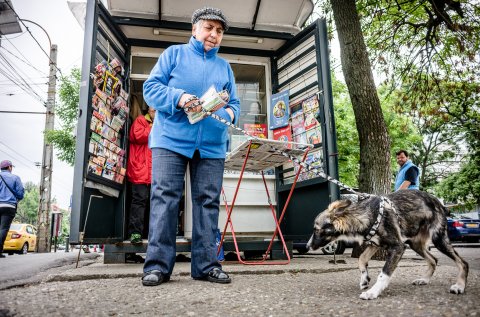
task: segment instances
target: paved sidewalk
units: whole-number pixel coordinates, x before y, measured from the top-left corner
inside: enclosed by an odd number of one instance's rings
[[[223,262],[223,269],[230,274],[234,278],[238,275],[256,275],[271,274],[294,273],[322,273],[352,271],[357,275],[358,267],[358,259],[351,257],[351,249],[347,249],[344,255],[335,255],[336,263],[333,262],[334,257],[324,255],[320,252],[311,252],[305,255],[301,255],[295,254],[289,265],[245,265],[241,264],[237,261],[227,261]],[[50,281],[73,281],[93,279],[107,279],[133,277],[141,278],[143,271],[142,272],[143,264],[103,264],[103,260],[101,257],[97,259],[96,263],[76,269],[70,269],[64,272],[50,275],[47,280]],[[411,267],[419,265],[423,265],[423,260],[408,249],[405,255],[399,266],[404,267]],[[176,262],[172,276],[172,279],[178,276],[190,276],[190,262]],[[383,262],[377,261],[371,261],[368,268],[379,268],[383,267]],[[267,261],[266,263],[273,263],[276,261]]]
[[[224,263],[224,269],[232,276],[232,283],[225,285],[193,280],[190,276],[190,262],[177,263],[170,282],[154,287],[141,286],[142,264],[103,264],[100,259],[91,265],[76,269],[71,268],[49,275],[45,282],[27,287],[0,291],[0,316],[161,316],[347,316],[480,316],[478,301],[480,294],[480,270],[470,270],[466,294],[462,295],[449,294],[449,286],[455,282],[456,269],[454,265],[440,264],[429,286],[414,286],[410,283],[427,269],[424,261],[408,249],[387,290],[377,300],[365,301],[360,299],[359,276],[356,259],[351,258],[349,252],[344,255],[337,256],[337,260],[344,260],[344,264],[329,263],[334,257],[315,254],[295,255],[290,265],[256,266],[247,266],[232,262]],[[384,262],[370,261],[369,270],[373,285]]]

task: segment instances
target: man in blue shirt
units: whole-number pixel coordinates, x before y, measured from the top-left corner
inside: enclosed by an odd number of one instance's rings
[[[24,196],[24,188],[19,177],[11,173],[13,167],[12,162],[8,160],[5,160],[0,163],[0,234],[0,258],[4,258],[3,251],[3,246],[12,221],[15,217],[18,201],[22,200]]]
[[[400,166],[400,168],[396,178],[395,185],[395,191],[403,189],[419,189],[419,177],[420,175],[418,167],[414,165],[410,159],[409,160],[409,155],[407,151],[403,150],[399,150],[396,154],[396,158],[397,162]]]

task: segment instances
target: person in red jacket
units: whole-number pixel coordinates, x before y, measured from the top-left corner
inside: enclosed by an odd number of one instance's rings
[[[131,244],[140,245],[143,243],[142,238],[142,234],[144,227],[144,218],[149,215],[147,208],[150,197],[150,191],[152,167],[152,153],[148,146],[148,140],[155,115],[155,109],[149,107],[147,114],[138,116],[134,121],[131,127],[129,135],[129,154],[127,166],[127,176],[128,180],[131,184],[132,194],[128,231]]]

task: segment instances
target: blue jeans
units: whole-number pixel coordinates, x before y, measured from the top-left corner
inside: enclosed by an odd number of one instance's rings
[[[3,246],[5,241],[11,224],[14,218],[16,213],[16,209],[14,208],[4,207],[0,207],[0,254],[4,253],[3,252]]]
[[[222,268],[216,257],[217,250],[215,239],[218,222],[220,193],[223,179],[224,159],[202,159],[197,151],[191,159],[177,153],[161,148],[153,148],[152,153],[152,175],[149,234],[146,260],[144,266],[144,272],[158,270],[169,277],[173,270],[176,254],[176,233],[177,229],[179,204],[184,190],[184,178],[188,164],[190,171],[192,202],[192,233],[191,256],[191,277],[196,278],[202,278],[215,267]]]

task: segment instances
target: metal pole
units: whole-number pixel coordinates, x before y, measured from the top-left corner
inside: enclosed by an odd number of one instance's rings
[[[52,166],[53,150],[53,145],[47,142],[46,136],[44,133],[44,142],[43,157],[40,186],[40,200],[38,216],[38,221],[37,252],[49,252],[50,248],[49,229],[51,202]],[[54,114],[55,106],[56,84],[56,75],[57,49],[57,45],[51,45],[50,54],[50,66],[48,90],[48,94],[46,108],[45,132],[49,131],[54,129]]]
[[[84,231],[80,232],[80,247],[78,253],[76,264],[75,268],[78,268],[78,264],[79,262],[80,256],[82,249],[84,236],[86,229],[88,219],[91,203],[93,197],[96,198],[103,199],[103,196],[96,195],[92,195],[89,197],[89,201],[86,214],[83,230]]]

